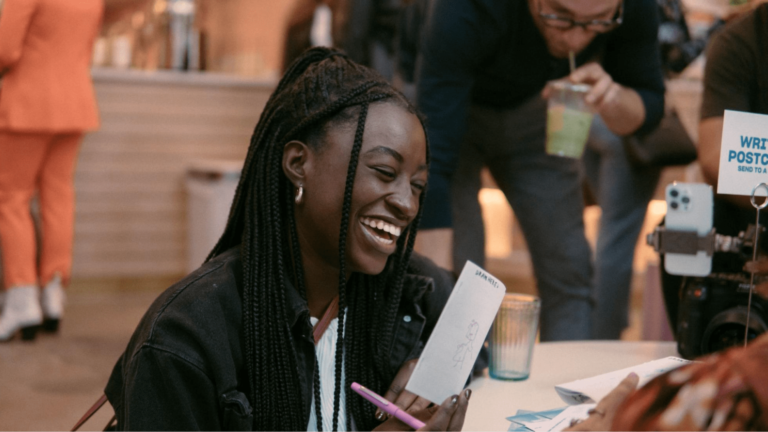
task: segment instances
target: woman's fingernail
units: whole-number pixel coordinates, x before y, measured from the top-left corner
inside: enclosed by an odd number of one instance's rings
[[[465,392],[465,397],[468,401],[470,399],[472,392],[472,390],[470,389],[466,389]]]
[[[456,405],[458,401],[459,398],[458,395],[454,395],[451,400],[451,404],[454,405]]]
[[[635,372],[632,372],[627,376],[630,377],[638,378],[638,376]]]
[[[376,418],[379,421],[383,421],[385,420],[385,416],[384,412],[380,411],[377,411]]]

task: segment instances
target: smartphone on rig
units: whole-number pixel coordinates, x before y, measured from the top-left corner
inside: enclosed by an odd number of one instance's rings
[[[667,206],[667,212],[665,218],[665,226],[667,230],[696,231],[699,236],[705,236],[710,232],[713,224],[713,192],[710,185],[702,183],[684,183],[674,182],[667,186],[665,194]],[[666,253],[664,257],[665,270],[671,274],[689,276],[706,276],[710,274],[712,258],[703,251],[699,251],[694,255],[675,253]]]

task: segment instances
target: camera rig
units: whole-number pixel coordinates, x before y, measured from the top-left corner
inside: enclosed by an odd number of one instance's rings
[[[708,256],[712,256],[714,252],[722,252],[743,253],[753,250],[756,226],[750,224],[746,231],[741,231],[737,237],[717,234],[714,227],[704,236],[699,235],[697,231],[679,230],[671,230],[661,226],[655,228],[654,232],[647,235],[646,240],[647,244],[653,247],[655,251],[661,254],[672,253],[695,255],[700,251],[705,252]],[[765,233],[765,227],[760,227],[760,234]]]
[[[751,339],[768,330],[768,299],[758,296],[750,303],[751,286],[753,282],[745,272],[714,272],[705,277],[683,277],[679,292],[680,301],[675,328],[678,350],[683,357],[690,359],[738,345],[745,339]],[[753,257],[756,225],[749,225],[745,231],[741,231],[737,237],[717,234],[714,228],[704,236],[695,231],[673,230],[658,226],[646,239],[647,243],[661,254],[671,253],[693,255],[703,252],[712,257],[715,252],[735,253],[743,263]],[[765,233],[765,228],[760,226],[760,237]],[[761,281],[765,281],[765,277],[757,277]]]

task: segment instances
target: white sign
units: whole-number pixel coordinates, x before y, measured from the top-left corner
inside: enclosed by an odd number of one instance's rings
[[[764,182],[768,183],[768,115],[749,113],[729,110],[725,110],[721,146],[717,193],[751,196],[755,187],[759,184]],[[755,196],[766,196],[766,188],[760,188],[755,192]]]
[[[463,389],[488,332],[506,292],[505,286],[497,279],[468,260],[446,304],[406,386],[406,390],[440,405],[447,397],[457,394]]]

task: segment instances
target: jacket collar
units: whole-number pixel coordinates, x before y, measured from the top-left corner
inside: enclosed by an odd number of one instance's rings
[[[302,317],[309,318],[309,311],[307,302],[298,291],[290,277],[286,277],[285,284],[286,304],[286,308],[288,323],[290,328],[294,328]],[[401,301],[415,302],[419,302],[424,295],[434,289],[434,282],[432,278],[427,276],[415,274],[406,274],[403,283],[403,293]]]

